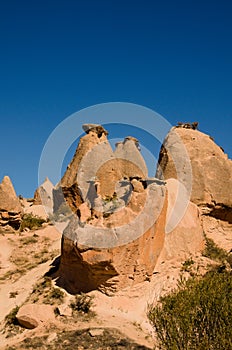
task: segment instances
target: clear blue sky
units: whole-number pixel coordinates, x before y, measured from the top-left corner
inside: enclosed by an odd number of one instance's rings
[[[82,108],[102,102],[121,101],[141,104],[157,111],[173,124],[179,121],[199,121],[201,130],[212,135],[232,158],[231,129],[232,117],[232,1],[196,0],[192,1],[120,0],[44,0],[36,1],[0,0],[0,110],[1,126],[0,149],[0,178],[7,174],[11,177],[18,194],[31,197],[37,186],[38,163],[43,146],[52,130],[66,117]]]

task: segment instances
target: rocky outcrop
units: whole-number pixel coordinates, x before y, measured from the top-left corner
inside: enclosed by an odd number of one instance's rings
[[[186,173],[183,164],[183,158],[188,156],[191,163],[192,175],[192,182],[191,201],[196,204],[211,207],[215,207],[215,205],[222,205],[228,207],[232,207],[232,162],[219,146],[215,144],[212,138],[205,134],[196,130],[181,128],[172,128],[165,140],[160,153],[159,162],[159,168],[157,172],[157,177],[165,179],[172,178],[177,178],[185,184],[191,179],[185,179]],[[179,150],[184,146],[187,152],[185,155]],[[178,169],[180,173],[177,177]]]
[[[73,159],[54,194],[59,200],[63,196],[71,208],[73,215],[63,233],[62,242],[62,252],[58,283],[72,293],[97,289],[106,293],[110,293],[133,284],[149,279],[152,275],[157,259],[163,246],[167,205],[167,196],[164,182],[157,179],[148,179],[146,165],[140,152],[138,140],[132,137],[128,137],[117,145],[114,153],[107,139],[107,132],[99,126],[83,126],[87,133],[80,141]]]
[[[97,218],[88,218],[88,224],[85,222],[70,223],[64,232],[62,239],[62,253],[58,284],[64,287],[71,293],[76,293],[81,291],[86,292],[97,289],[107,294],[143,281],[148,280],[151,278],[155,265],[163,246],[165,231],[165,227],[167,203],[166,193],[164,185],[153,184],[141,193],[132,192],[133,198],[128,206],[116,212],[110,213],[104,217],[105,211]],[[154,197],[156,200],[154,204]]]
[[[232,232],[232,162],[224,152],[222,148],[216,144],[211,137],[197,130],[180,125],[179,127],[171,129],[164,142],[159,157],[159,166],[156,174],[158,178],[163,179],[177,178],[187,189],[191,189],[190,194],[191,201],[198,206],[202,228],[207,237],[211,238],[221,247],[229,251],[232,247],[232,242],[231,238]],[[186,169],[186,164],[191,164],[191,174]],[[195,228],[194,233],[194,239],[198,236]],[[190,222],[185,228],[189,231]],[[192,218],[197,216],[192,213]],[[175,242],[172,239],[172,247]],[[179,236],[178,241],[181,240]]]
[[[3,179],[2,183],[0,185],[0,225],[3,230],[10,230],[15,229],[15,230],[19,229],[21,220],[22,208],[19,200],[17,196],[16,195],[14,188],[10,179],[7,175]]]

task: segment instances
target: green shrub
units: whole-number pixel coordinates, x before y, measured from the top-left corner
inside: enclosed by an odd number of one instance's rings
[[[154,327],[156,332],[159,344],[159,349],[174,350],[228,350],[232,348],[232,279],[231,273],[225,270],[221,273],[210,271],[202,278],[192,278],[184,283],[176,292],[162,298],[158,306],[150,309],[148,316]]]
[[[84,293],[79,294],[81,295],[76,295],[75,297],[75,301],[71,302],[70,306],[73,310],[74,311],[85,313],[85,314],[90,312],[91,308],[93,305],[93,296],[90,296]]]
[[[52,287],[49,293],[44,300],[44,303],[50,304],[54,304],[55,301],[63,302],[64,298],[64,292],[58,288],[56,288]]]
[[[40,228],[44,222],[46,222],[47,221],[42,218],[37,216],[35,216],[31,214],[24,214],[22,219],[20,227],[20,231],[22,231],[26,228],[30,229],[31,230]]]
[[[5,317],[5,325],[7,326],[18,325],[18,322],[16,316],[19,310],[19,306],[16,306],[16,307],[12,309],[10,313]]]
[[[207,237],[205,237],[206,243],[206,245],[202,255],[216,261],[223,262],[228,259],[228,255],[226,251],[223,249],[217,246],[215,242],[211,239]]]
[[[181,270],[183,271],[190,272],[191,268],[194,263],[193,259],[191,258],[187,259],[184,263],[183,261]]]

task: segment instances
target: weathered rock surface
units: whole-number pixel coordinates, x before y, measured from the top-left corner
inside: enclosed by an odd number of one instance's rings
[[[181,191],[181,197],[179,200],[180,204],[185,201],[183,197],[187,197],[186,191],[183,185],[179,183],[176,179],[167,179],[168,204],[166,230],[164,245],[160,258],[161,260],[166,261],[168,260],[183,261],[190,256],[193,256],[197,253],[203,250],[205,240],[201,223],[200,213],[198,207],[190,201],[185,208],[180,205],[175,206],[178,195],[178,191]],[[170,231],[170,227],[174,224],[174,229]]]
[[[132,137],[127,137],[123,142],[118,144],[114,153],[106,137],[108,133],[97,126],[88,125],[84,127],[87,133],[80,141],[74,157],[61,181],[59,189],[61,199],[62,193],[73,212],[73,217],[64,231],[62,239],[62,252],[58,283],[66,288],[70,292],[74,293],[96,289],[109,293],[150,278],[152,274],[158,257],[163,246],[167,204],[166,190],[163,182],[155,179],[147,180],[147,169],[143,158],[140,154],[138,140]],[[58,188],[53,194],[58,197]]]
[[[159,255],[163,247],[167,205],[167,201],[165,187],[156,184],[148,187],[143,193],[146,203],[142,200],[144,206],[136,205],[142,201],[135,198],[134,206],[140,214],[128,206],[118,212],[112,214],[101,221],[102,227],[98,221],[93,224],[77,225],[70,224],[64,232],[62,239],[62,253],[58,284],[66,288],[69,292],[74,293],[82,291],[87,292],[96,289],[98,289],[108,294],[117,290],[149,279],[152,274]]]
[[[191,201],[197,205],[199,210],[203,230],[207,237],[211,238],[221,247],[229,251],[232,249],[232,242],[230,238],[232,235],[232,162],[224,152],[214,141],[211,137],[199,131],[189,128],[183,127],[172,128],[165,140],[161,149],[159,160],[159,165],[156,176],[163,179],[177,178],[185,185],[188,190],[192,187],[190,194]],[[190,158],[192,173],[192,180],[187,170]],[[197,231],[194,230],[194,239],[198,236]],[[173,247],[176,241],[169,239]],[[185,228],[189,231],[190,222]],[[191,217],[196,217],[193,212]]]
[[[3,179],[2,183],[0,185],[0,226],[4,229],[12,229],[12,228],[17,230],[20,226],[21,219],[22,207],[18,198],[15,192],[14,188],[10,179],[7,175]]]
[[[44,182],[38,187],[34,194],[34,200],[33,204],[36,205],[43,205],[46,209],[47,211],[51,211],[53,207],[53,192],[54,186],[51,181],[47,178],[46,178]]]
[[[29,206],[25,208],[24,209],[24,214],[32,214],[34,216],[39,217],[45,220],[47,220],[49,217],[48,213],[43,205],[31,205],[33,206]]]
[[[198,205],[202,205],[213,206],[222,204],[225,206],[232,207],[232,162],[219,146],[215,144],[212,138],[205,134],[196,130],[181,128],[172,128],[165,140],[160,155],[159,160],[160,168],[157,172],[157,177],[166,179],[171,178],[177,178],[177,171],[179,171],[178,179],[186,185],[191,179],[186,178],[186,172],[184,166],[187,163],[186,156],[181,148],[181,144],[183,144],[187,152],[189,158],[191,162],[192,174],[192,182],[191,201]],[[175,159],[175,165],[173,161]]]
[[[24,304],[19,310],[16,316],[17,319],[20,325],[26,328],[31,329],[38,327],[41,323],[54,319],[54,313],[53,308],[51,305],[39,304]]]

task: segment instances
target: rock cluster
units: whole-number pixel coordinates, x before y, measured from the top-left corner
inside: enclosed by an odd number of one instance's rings
[[[22,207],[18,198],[16,195],[14,188],[10,179],[8,176],[5,176],[2,181],[0,185],[0,225],[3,230],[10,230],[15,229],[15,230],[19,229],[21,220],[22,208]]]
[[[54,206],[58,211],[62,204],[62,195],[71,208],[74,214],[63,233],[62,242],[62,252],[58,283],[73,293],[98,289],[108,294],[122,288],[151,278],[158,257],[162,249],[164,240],[167,203],[167,197],[165,183],[156,179],[148,179],[146,164],[139,150],[138,140],[132,137],[127,137],[124,141],[117,144],[114,152],[107,139],[107,133],[101,126],[83,126],[87,133],[80,141],[73,159],[54,194]]]

